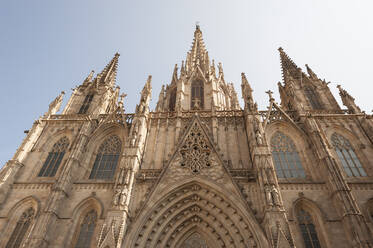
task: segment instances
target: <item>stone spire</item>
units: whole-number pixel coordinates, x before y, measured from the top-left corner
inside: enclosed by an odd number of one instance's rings
[[[84,83],[88,83],[92,81],[94,74],[94,70],[92,70],[89,74],[84,81]]]
[[[343,103],[348,109],[350,112],[354,114],[361,113],[361,109],[356,105],[355,100],[348,92],[341,87],[341,85],[337,85],[337,87],[339,90],[339,94]]]
[[[176,83],[178,79],[178,67],[176,63],[175,65],[171,81],[171,84]]]
[[[151,81],[152,77],[153,76],[149,75],[146,83],[143,88],[141,92],[141,97],[139,105],[136,106],[136,114],[143,114],[149,111],[149,104],[151,96],[152,90]]]
[[[315,79],[315,80],[319,78],[317,76],[313,71],[308,65],[309,64],[305,64],[307,71],[307,72],[309,75],[311,79]]]
[[[194,33],[194,37],[191,49],[188,53],[187,55],[186,64],[187,70],[189,70],[193,68],[197,65],[204,71],[209,69],[209,58],[207,50],[206,50],[204,42],[202,37],[202,33],[199,25],[196,25],[196,29]]]
[[[252,93],[253,91],[244,73],[242,71],[241,75],[242,81],[241,85],[242,93],[242,98],[244,99],[245,105],[245,110],[248,110],[249,112],[253,111],[255,112],[257,111],[257,107],[255,103],[254,102]]]
[[[301,77],[302,71],[285,52],[281,47],[278,49],[280,54],[281,63],[283,78],[284,82],[286,83],[290,77],[297,79]]]
[[[116,80],[117,69],[118,65],[118,61],[120,54],[118,53],[116,53],[113,58],[107,65],[102,72],[98,74],[96,79],[98,83],[112,85],[110,86],[114,85],[114,84]]]

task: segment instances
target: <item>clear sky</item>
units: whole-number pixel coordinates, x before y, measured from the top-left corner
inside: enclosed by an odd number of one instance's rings
[[[302,69],[306,63],[321,77],[331,82],[330,87],[340,103],[335,87],[339,83],[353,95],[362,109],[370,113],[373,108],[371,98],[373,87],[371,78],[373,51],[373,1],[362,1],[321,0],[305,1],[297,0],[235,1],[212,0],[162,1],[104,1],[100,0],[72,1],[2,1],[0,3],[0,61],[1,89],[0,167],[12,157],[25,135],[22,131],[31,128],[33,122],[48,109],[48,104],[63,90],[70,96],[72,88],[81,83],[91,70],[100,72],[117,51],[121,54],[117,82],[128,96],[125,103],[127,112],[133,112],[135,105],[139,100],[139,93],[150,73],[153,77],[153,94],[152,107],[154,108],[162,84],[169,83],[174,65],[184,59],[192,41],[196,21],[199,21],[209,56],[217,62],[222,62],[226,81],[233,82],[240,96],[240,72],[245,72],[254,90],[254,96],[263,110],[267,107],[268,99],[264,91],[270,89],[277,92],[277,82],[282,79],[277,48],[281,46]],[[276,101],[281,101],[276,93]]]

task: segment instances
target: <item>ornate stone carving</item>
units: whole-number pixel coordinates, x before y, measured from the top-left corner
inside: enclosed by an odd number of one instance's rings
[[[179,152],[182,158],[181,162],[181,166],[190,168],[191,171],[196,174],[199,173],[201,169],[206,168],[211,166],[211,161],[210,157],[211,153],[211,149],[206,140],[207,139],[203,131],[199,126],[197,122],[194,122],[192,127],[187,135],[181,148]]]

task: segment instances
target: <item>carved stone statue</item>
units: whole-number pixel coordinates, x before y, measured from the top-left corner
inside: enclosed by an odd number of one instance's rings
[[[263,140],[261,132],[260,133],[259,129],[257,129],[256,132],[255,136],[256,134],[256,140],[258,145],[263,145]]]
[[[120,188],[117,188],[115,191],[113,199],[113,202],[114,206],[118,206],[118,205],[120,201],[121,196],[121,192]]]
[[[273,201],[273,203],[275,206],[279,206],[281,205],[280,203],[280,199],[279,192],[275,185],[272,185],[271,189],[271,193]]]
[[[120,194],[120,204],[121,206],[125,206],[126,201],[128,192],[127,187],[126,186],[125,188],[123,188]]]
[[[272,196],[271,191],[271,187],[268,185],[266,185],[265,188],[265,192],[267,203],[268,205],[273,206]]]
[[[130,144],[131,146],[135,146],[137,142],[138,135],[140,127],[139,121],[136,120],[133,127],[132,132]]]

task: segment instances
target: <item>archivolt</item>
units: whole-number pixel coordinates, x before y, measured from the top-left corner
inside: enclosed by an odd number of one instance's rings
[[[144,218],[140,227],[135,237],[128,237],[133,242],[130,247],[175,247],[188,233],[193,228],[197,228],[205,231],[208,235],[214,239],[218,247],[257,247],[257,242],[250,229],[250,224],[247,218],[232,204],[228,202],[211,189],[196,183],[192,183],[184,186],[173,192],[160,202],[154,206],[148,215]]]

